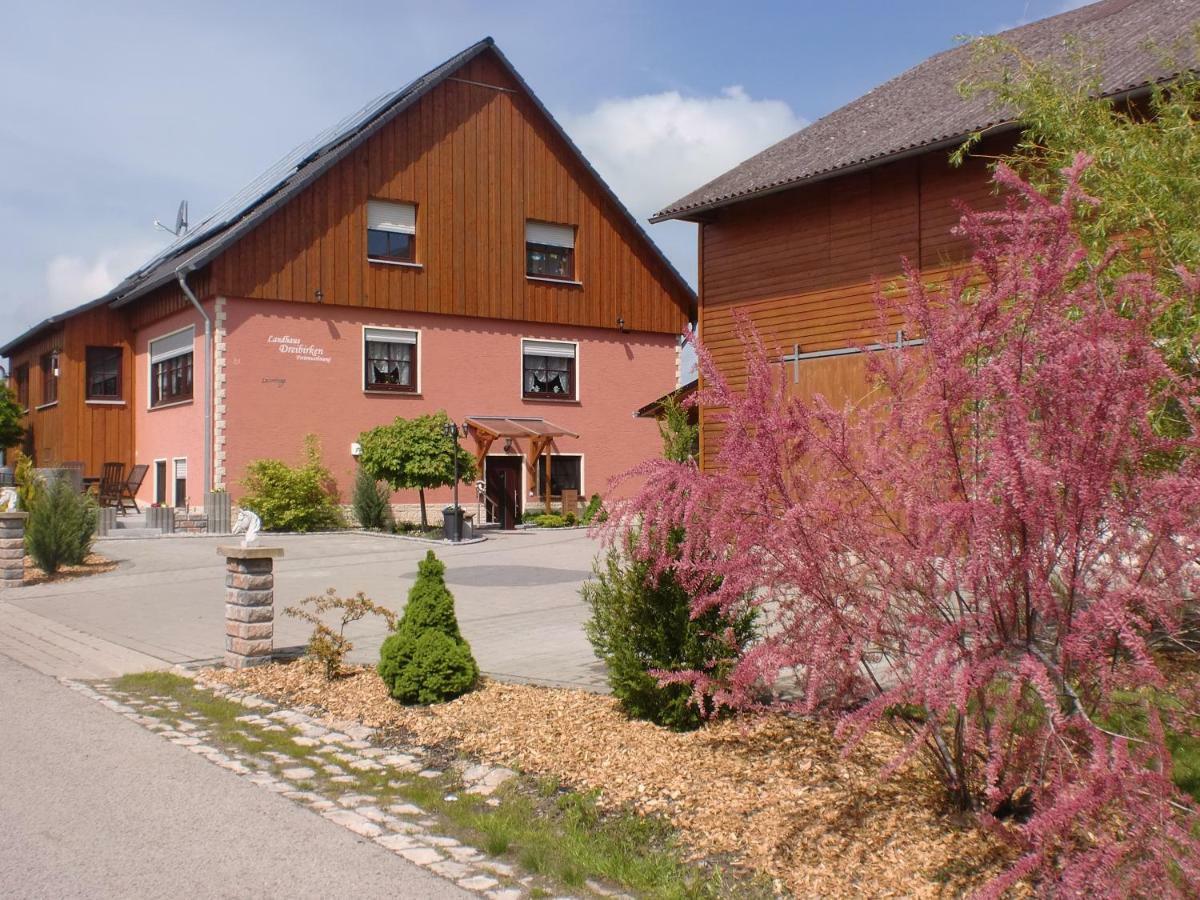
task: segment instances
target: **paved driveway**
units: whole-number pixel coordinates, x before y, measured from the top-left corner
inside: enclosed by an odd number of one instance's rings
[[[215,548],[231,538],[176,538],[97,541],[97,551],[120,562],[116,571],[77,580],[7,590],[0,602],[0,651],[53,674],[93,678],[131,668],[219,659],[223,651],[224,565]],[[589,574],[598,547],[582,530],[502,533],[479,545],[433,547],[447,566],[447,582],[455,596],[459,623],[483,670],[496,677],[599,689],[604,685],[603,668],[595,659],[581,628],[587,614],[577,591]],[[262,543],[284,546],[285,558],[276,561],[276,648],[303,645],[309,632],[303,623],[282,615],[283,608],[332,586],[344,595],[361,590],[377,602],[399,611],[416,574],[416,564],[431,545],[351,533],[347,534],[282,537],[263,536]],[[380,620],[353,624],[347,632],[355,643],[352,661],[374,662],[387,629]],[[64,645],[78,649],[74,654],[61,650]]]

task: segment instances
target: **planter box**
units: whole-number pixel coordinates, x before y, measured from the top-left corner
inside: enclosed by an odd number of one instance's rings
[[[175,509],[168,507],[147,507],[146,512],[146,523],[148,528],[155,529],[161,533],[168,534],[173,533],[175,529]]]
[[[105,537],[111,534],[116,527],[116,509],[113,507],[97,507],[96,512],[97,524],[96,537]]]
[[[232,526],[231,510],[232,511],[230,494],[221,490],[205,494],[204,505],[204,511],[207,522],[207,530],[209,534],[227,534],[231,532]]]

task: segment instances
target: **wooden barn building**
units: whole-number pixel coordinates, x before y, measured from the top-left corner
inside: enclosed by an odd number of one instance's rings
[[[965,44],[936,55],[751,158],[659,212],[651,221],[686,220],[699,225],[699,334],[721,370],[735,386],[745,377],[734,316],[742,310],[784,362],[784,376],[802,397],[820,393],[833,402],[856,401],[867,385],[860,347],[880,337],[873,300],[877,286],[899,279],[906,258],[931,282],[963,264],[968,248],[950,232],[959,217],[956,200],[980,208],[996,204],[986,157],[1012,148],[1020,126],[993,108],[986,95],[964,100],[958,86],[971,73],[973,46]],[[1076,47],[1099,57],[1102,94],[1132,100],[1147,93],[1151,85],[1177,74],[1162,63],[1162,52],[1178,48],[1200,21],[1198,0],[1106,0],[1008,31],[1002,35],[1033,59],[1063,58]],[[701,456],[710,462],[721,431],[710,410],[701,410]],[[976,156],[960,167],[950,165],[949,154],[977,131],[985,136]]]

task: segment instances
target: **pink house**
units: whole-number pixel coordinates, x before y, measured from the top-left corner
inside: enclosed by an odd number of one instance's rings
[[[299,462],[306,434],[314,434],[347,500],[355,468],[355,441],[362,431],[396,418],[443,410],[468,429],[465,446],[478,454],[491,518],[510,521],[534,498],[569,490],[604,493],[611,478],[660,450],[656,425],[633,411],[678,384],[678,336],[693,314],[696,297],[578,151],[492,41],[487,38],[407,86],[375,102],[281,163],[103,298],[42,323],[0,349],[27,378],[29,450],[41,466],[79,459],[90,474],[110,460],[147,468],[139,500],[196,509],[210,490],[229,490],[236,502],[248,462],[265,456]],[[435,505],[449,498],[449,489],[429,497]],[[474,486],[465,485],[464,502],[475,501]]]

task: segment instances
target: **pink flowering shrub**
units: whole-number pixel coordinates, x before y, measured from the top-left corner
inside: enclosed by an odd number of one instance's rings
[[[734,708],[763,708],[763,688],[795,683],[791,699],[774,705],[836,716],[848,745],[884,722],[907,732],[906,750],[892,768],[918,753],[934,767],[953,801],[1024,848],[1016,864],[984,892],[995,897],[1022,877],[1064,894],[1191,894],[1200,890],[1200,831],[1196,807],[1175,788],[1158,713],[1147,706],[1149,737],[1119,734],[1106,724],[1117,700],[1145,688],[1165,686],[1152,643],[1178,631],[1185,603],[1197,593],[1200,538],[1200,471],[1195,437],[1166,437],[1149,424],[1168,399],[1192,436],[1198,384],[1171,371],[1153,342],[1149,325],[1168,303],[1142,274],[1115,278],[1089,266],[1073,225],[1077,211],[1096,203],[1079,189],[1082,156],[1065,174],[1062,197],[1049,200],[1002,166],[996,176],[1011,198],[1000,213],[965,212],[959,227],[974,246],[974,269],[937,293],[910,271],[903,297],[879,301],[881,322],[899,322],[924,345],[868,353],[873,390],[853,409],[796,399],[757,336],[743,324],[747,386],[733,391],[702,347],[698,348],[704,386],[698,397],[726,426],[711,471],[658,459],[634,470],[643,485],[631,499],[613,502],[602,531],[611,540],[638,526],[639,552],[674,574],[694,596],[693,615],[715,608],[728,617],[757,606],[765,637],[745,650],[728,676],[716,682],[708,672],[662,674]],[[685,532],[676,557],[653,535]]]

